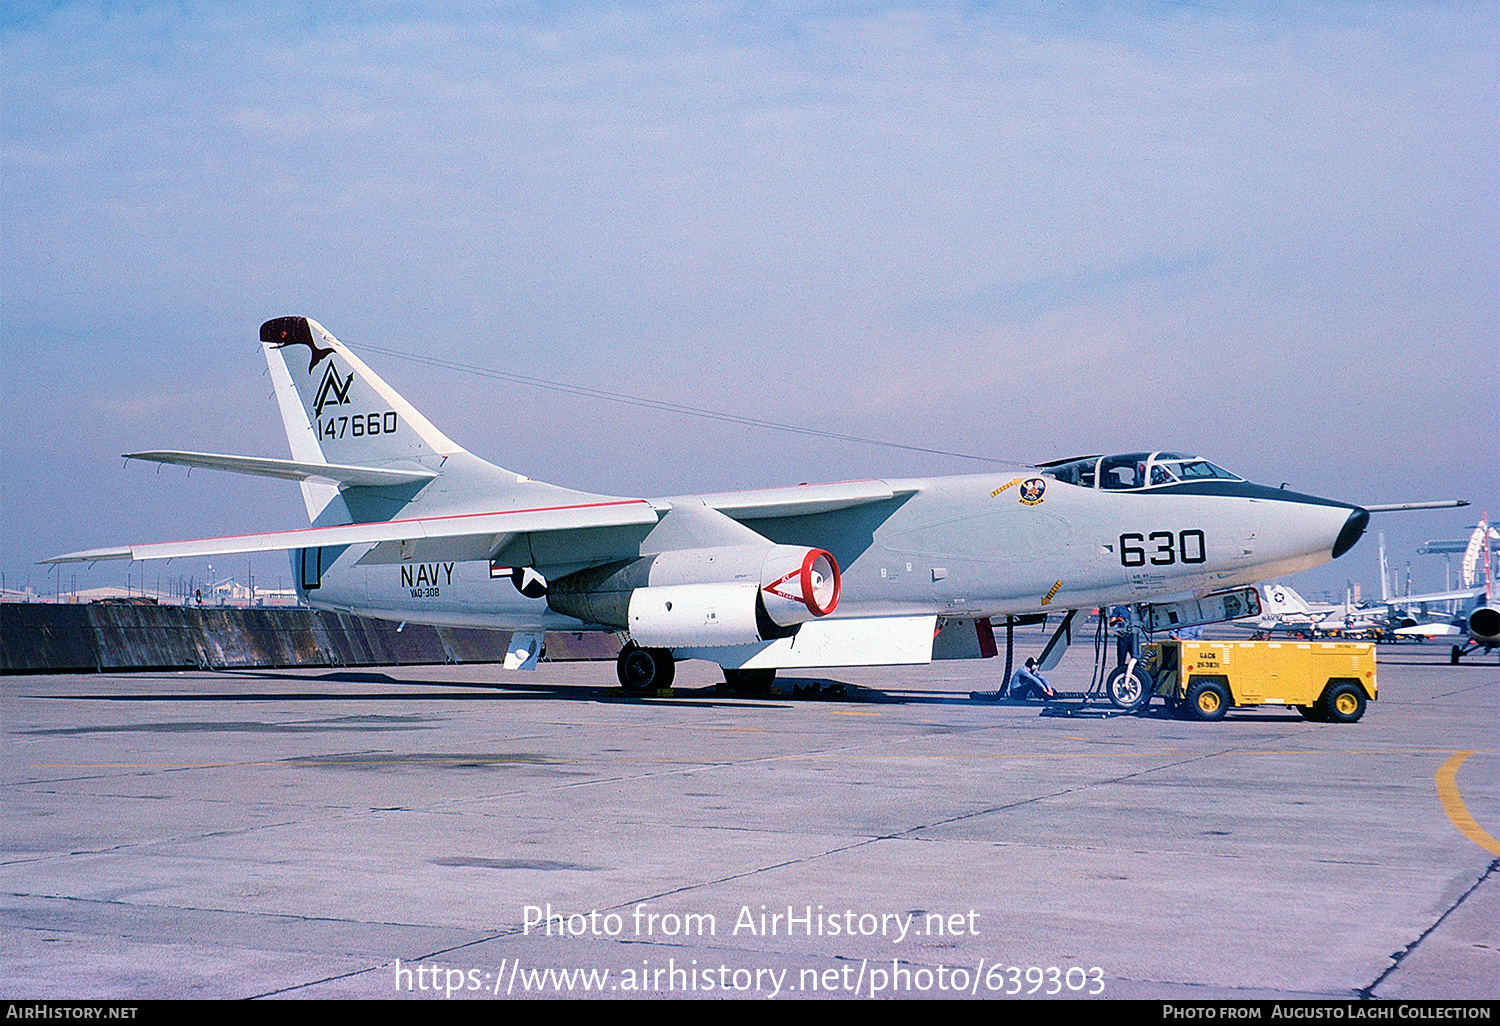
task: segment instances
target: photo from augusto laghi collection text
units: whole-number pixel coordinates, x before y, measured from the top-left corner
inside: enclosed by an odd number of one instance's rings
[[[900,958],[830,957],[829,963],[799,967],[754,965],[750,954],[740,963],[672,954],[664,958],[641,957],[637,966],[555,965],[511,956],[492,966],[461,967],[446,963],[394,963],[394,991],[454,996],[520,996],[543,993],[698,994],[890,996],[927,993],[959,995],[1102,996],[1106,991],[1105,969],[1090,964],[1018,965],[998,956],[981,956],[966,964],[933,964]],[[722,912],[661,910],[644,901],[627,910],[570,911],[547,903],[522,906],[522,937],[670,942],[730,938],[849,939],[882,941],[896,948],[921,939],[981,938],[982,921],[978,911],[874,911],[814,904],[793,905],[745,904]]]
[[[1378,1001],[1363,1002],[1334,1001],[1276,1002],[1267,1001],[1215,1002],[1161,1002],[1161,1018],[1168,1020],[1338,1020],[1343,1019],[1370,1020],[1491,1020],[1494,1002]]]

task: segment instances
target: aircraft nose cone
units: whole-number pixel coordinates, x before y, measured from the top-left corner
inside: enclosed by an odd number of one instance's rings
[[[1336,559],[1353,547],[1363,534],[1367,527],[1369,519],[1369,513],[1366,509],[1356,507],[1350,513],[1334,544],[1332,551],[1332,557]]]

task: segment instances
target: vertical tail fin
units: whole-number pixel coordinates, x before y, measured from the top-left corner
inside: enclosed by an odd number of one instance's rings
[[[1379,536],[1379,566],[1381,586],[1381,602],[1388,603],[1393,597],[1390,590],[1384,533],[1382,531]]]
[[[1311,608],[1299,594],[1289,587],[1281,584],[1262,585],[1262,607],[1265,614],[1273,614],[1278,617],[1292,614],[1311,615]]]
[[[526,479],[480,460],[452,441],[317,322],[305,317],[281,317],[264,322],[259,332],[294,461],[368,467],[438,471],[453,483],[457,477],[502,490]],[[343,487],[324,480],[302,481],[303,496],[311,523],[322,526],[391,518],[415,498],[421,487],[383,488]]]
[[[281,317],[263,323],[259,333],[277,385],[277,394],[287,432],[296,458],[322,462],[377,466],[429,456],[447,457],[465,451],[431,423],[317,322],[304,317]],[[307,356],[305,369],[300,358]]]

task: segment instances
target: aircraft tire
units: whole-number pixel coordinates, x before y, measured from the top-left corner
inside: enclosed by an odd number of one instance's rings
[[[1451,648],[1450,661],[1450,665],[1459,665],[1460,657],[1462,651],[1460,647],[1455,645]]]
[[[670,651],[665,649],[649,649],[638,646],[632,642],[622,649],[617,659],[617,676],[621,685],[628,693],[641,694],[670,686],[675,676],[675,665]]]
[[[1320,702],[1321,712],[1325,721],[1339,723],[1355,723],[1363,716],[1366,706],[1366,700],[1363,691],[1357,683],[1346,681],[1330,682]]]
[[[1189,716],[1196,720],[1207,722],[1223,720],[1231,703],[1229,694],[1226,688],[1216,680],[1196,680],[1190,687],[1187,695],[1186,706]]]
[[[726,687],[732,694],[744,696],[764,696],[769,694],[776,675],[775,669],[731,669],[725,668],[724,673]]]
[[[1149,703],[1153,691],[1151,679],[1148,673],[1137,665],[1128,676],[1124,667],[1118,667],[1112,671],[1106,681],[1106,692],[1112,704],[1122,710],[1132,712],[1137,710]]]

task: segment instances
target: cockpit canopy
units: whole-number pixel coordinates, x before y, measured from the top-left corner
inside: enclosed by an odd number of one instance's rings
[[[1044,475],[1060,481],[1082,487],[1124,491],[1144,490],[1187,482],[1212,479],[1240,481],[1244,479],[1203,458],[1172,452],[1158,451],[1082,457],[1038,465]]]

